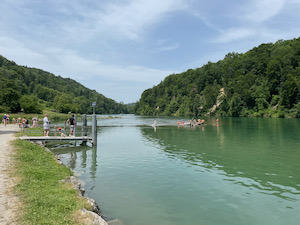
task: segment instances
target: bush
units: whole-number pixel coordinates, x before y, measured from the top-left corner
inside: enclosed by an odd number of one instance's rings
[[[300,118],[300,102],[298,102],[293,108],[289,110],[289,113],[291,117]]]

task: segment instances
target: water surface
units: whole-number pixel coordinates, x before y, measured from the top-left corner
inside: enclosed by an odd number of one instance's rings
[[[96,200],[105,216],[114,218],[118,217],[127,225],[150,225],[154,224],[167,225],[197,225],[201,224],[210,225],[249,225],[277,225],[281,224],[298,225],[300,220],[300,138],[300,120],[294,119],[277,119],[221,118],[218,127],[214,119],[207,119],[207,125],[191,128],[175,126],[177,119],[165,117],[157,118],[128,115],[121,115],[120,118],[106,120],[98,119],[98,146],[62,147],[52,146],[52,151],[62,157],[63,163],[75,170],[85,185],[86,195]],[[158,126],[155,131],[151,126],[156,118]]]

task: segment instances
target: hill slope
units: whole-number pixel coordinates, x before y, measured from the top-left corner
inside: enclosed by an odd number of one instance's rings
[[[174,74],[167,77],[159,84],[150,89],[144,91],[139,101],[136,105],[135,112],[142,115],[171,115],[194,116],[212,114],[224,116],[254,116],[277,117],[291,116],[292,117],[300,117],[300,38],[296,39],[284,41],[280,40],[274,44],[270,43],[261,45],[252,49],[244,54],[232,53],[227,54],[224,59],[214,63],[209,62],[201,68],[191,69],[180,74]]]
[[[96,113],[108,114],[113,113],[127,113],[127,109],[125,105],[116,102],[98,93],[94,90],[90,90],[79,83],[69,78],[63,78],[42,70],[20,66],[13,62],[8,60],[0,55],[0,112],[19,112],[22,108],[25,112],[32,113],[30,112],[36,113],[41,112],[42,109],[46,107],[51,108],[64,113],[70,112],[81,113],[92,113],[92,102],[96,100]]]

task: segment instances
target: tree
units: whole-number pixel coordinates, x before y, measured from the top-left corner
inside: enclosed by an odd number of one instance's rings
[[[239,116],[242,108],[242,101],[239,95],[238,94],[234,94],[232,98],[231,99],[230,104],[229,115],[235,117]]]
[[[283,84],[282,91],[282,102],[285,107],[289,109],[293,107],[293,105],[297,103],[298,100],[299,102],[299,90],[296,78],[294,77],[290,74],[289,75],[288,73],[287,78]]]
[[[7,80],[5,79],[0,82],[0,105],[2,105],[2,108],[5,109],[9,109],[10,112],[16,112],[20,111],[20,99],[21,95],[20,91],[18,91],[13,81]]]
[[[59,95],[55,97],[54,101],[54,105],[57,111],[61,112],[62,113],[67,113],[72,111],[72,107],[73,103],[72,98],[66,94],[61,94],[63,95]]]
[[[42,113],[42,108],[37,97],[38,96],[30,95],[23,95],[25,96],[21,97],[20,102],[21,107],[25,113],[38,113],[38,114]]]

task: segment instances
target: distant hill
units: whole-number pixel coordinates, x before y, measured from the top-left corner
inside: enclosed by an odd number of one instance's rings
[[[300,117],[300,38],[285,41],[280,40],[275,43],[262,44],[243,54],[235,53],[230,53],[226,55],[224,59],[215,63],[209,62],[201,68],[191,69],[179,74],[173,74],[167,77],[159,84],[150,89],[145,90],[135,107],[136,114],[147,115],[160,115],[193,116],[207,115],[228,116],[289,117]]]
[[[92,113],[92,102],[96,101],[96,113],[102,114],[123,113],[127,113],[127,107],[123,104],[118,103],[98,93],[94,90],[90,90],[79,83],[69,78],[63,78],[42,70],[34,68],[29,68],[25,66],[19,66],[14,62],[8,60],[2,56],[0,56],[0,112],[20,112],[22,108],[26,113],[36,113],[40,112],[45,108],[53,109],[63,113],[71,112],[78,113]]]

